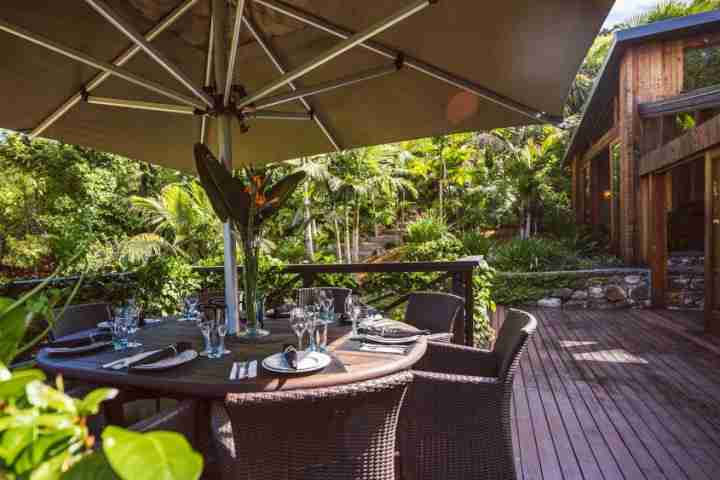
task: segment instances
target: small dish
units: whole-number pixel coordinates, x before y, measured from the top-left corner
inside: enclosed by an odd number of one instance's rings
[[[282,353],[277,353],[266,358],[262,361],[262,365],[266,370],[278,373],[306,373],[321,370],[328,366],[333,361],[329,355],[319,352],[303,352],[298,362],[298,369],[293,369],[288,365]]]
[[[108,321],[102,321],[97,324],[97,328],[100,330],[111,330],[112,328],[112,323]]]

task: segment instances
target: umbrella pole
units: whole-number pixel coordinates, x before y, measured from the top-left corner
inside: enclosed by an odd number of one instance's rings
[[[236,243],[230,222],[226,222],[223,227],[224,247],[224,262],[225,302],[227,307],[226,318],[228,333],[237,335],[239,327],[237,266],[236,253]],[[226,46],[224,42],[225,29],[227,14],[227,3],[223,0],[213,0],[212,13],[214,26],[213,45],[213,57],[217,90],[219,92],[224,90],[227,73],[227,61]],[[228,170],[232,170],[232,117],[228,112],[217,115],[216,127],[217,125],[218,151],[221,161]]]

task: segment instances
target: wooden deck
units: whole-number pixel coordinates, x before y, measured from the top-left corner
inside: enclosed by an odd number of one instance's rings
[[[610,311],[576,311],[539,309],[533,311],[539,322],[538,332],[532,339],[515,383],[513,436],[515,443],[519,478],[528,480],[581,479],[720,479],[720,356],[711,348],[687,335],[680,335],[672,327],[673,318],[681,313],[628,310]]]

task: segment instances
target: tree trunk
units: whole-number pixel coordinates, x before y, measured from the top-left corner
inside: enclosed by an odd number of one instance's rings
[[[333,218],[334,229],[336,238],[336,255],[338,263],[343,263],[343,256],[341,236],[340,227],[337,217],[336,213],[334,213]]]
[[[304,189],[304,212],[305,234],[305,254],[308,261],[312,262],[314,258],[314,243],[311,217],[309,191],[307,182],[305,182]]]
[[[354,224],[353,245],[353,260],[357,263],[359,260],[359,254],[360,232],[360,216],[359,209],[360,211],[359,205],[355,205],[355,220]]]
[[[350,221],[349,208],[345,206],[345,226],[344,224],[345,230],[345,247],[347,263],[352,263],[351,235],[350,232]]]

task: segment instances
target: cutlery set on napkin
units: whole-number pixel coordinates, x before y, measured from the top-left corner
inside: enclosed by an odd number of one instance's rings
[[[117,370],[121,370],[126,368],[130,370],[139,369],[143,369],[142,367],[157,363],[163,360],[179,356],[185,352],[192,350],[192,345],[188,342],[177,342],[162,349],[144,352],[140,353],[104,364],[102,368]]]
[[[248,378],[251,379],[256,377],[258,372],[258,363],[256,359],[251,361],[239,362],[234,362],[229,375],[229,380],[240,380]]]
[[[50,348],[75,348],[87,346],[97,343],[108,342],[112,342],[112,334],[100,332],[91,333],[86,336],[77,338],[52,341],[47,346]]]

